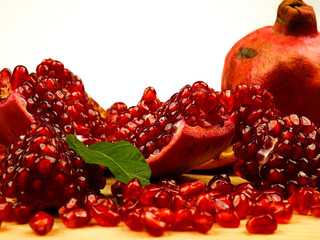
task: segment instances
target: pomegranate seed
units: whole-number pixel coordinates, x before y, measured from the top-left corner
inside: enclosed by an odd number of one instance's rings
[[[215,221],[221,226],[225,228],[238,228],[240,225],[240,220],[236,213],[230,210],[224,210],[222,211],[218,211],[216,215],[215,216]]]
[[[123,191],[123,195],[124,199],[128,199],[139,200],[140,196],[142,192],[142,185],[140,181],[136,178],[133,178],[124,186]]]
[[[312,203],[313,196],[315,192],[319,192],[310,187],[302,187],[296,191],[290,196],[288,200],[291,205],[292,205],[293,209],[294,210],[298,212],[299,214],[303,215],[307,215],[310,211]]]
[[[185,199],[189,199],[189,198],[198,196],[206,190],[206,184],[201,180],[195,180],[197,181],[188,182],[181,185],[179,191],[179,195],[183,197]]]
[[[117,211],[115,203],[110,199],[105,198],[99,200],[91,206],[90,212],[91,216],[97,221],[99,225],[104,226],[116,226],[120,223],[121,219],[121,217],[118,211]]]
[[[142,231],[144,228],[144,224],[142,220],[141,213],[141,208],[136,208],[129,211],[125,213],[123,219],[124,222],[131,230],[136,231]]]
[[[270,215],[271,215],[276,219],[278,223],[285,224],[289,222],[293,215],[293,209],[290,203],[278,202],[274,202],[276,203],[271,203],[268,210]]]
[[[124,201],[120,206],[119,205],[118,211],[121,216],[125,216],[125,214],[135,208],[140,206],[140,202],[137,202],[139,201],[129,199],[129,200]]]
[[[58,212],[60,217],[65,213],[69,211],[70,210],[81,208],[80,207],[79,199],[75,198],[74,199],[73,197],[69,199],[64,205],[59,208]]]
[[[10,222],[14,221],[14,212],[12,207],[12,203],[6,202],[4,203],[0,203],[0,219],[3,221]]]
[[[231,209],[236,213],[240,220],[241,219],[245,219],[249,212],[249,207],[250,207],[248,198],[245,194],[241,193],[231,194],[232,204]]]
[[[36,234],[41,235],[45,235],[51,231],[54,224],[54,218],[49,214],[45,212],[41,211],[39,211],[30,219],[29,224],[32,229]]]
[[[311,209],[311,215],[315,217],[320,217],[320,204],[314,204],[316,205],[312,205],[310,211]]]
[[[92,206],[94,204],[103,197],[101,196],[96,193],[90,193],[85,195],[85,199],[83,204],[85,209],[89,211]],[[110,200],[111,202],[111,199]]]
[[[63,224],[67,227],[70,228],[79,228],[85,226],[86,226],[90,223],[91,219],[91,216],[87,210],[80,208],[76,209],[72,209],[64,213],[60,216]]]
[[[178,195],[173,195],[171,199],[170,208],[173,212],[175,212],[185,207],[186,207],[187,203],[186,202],[182,197],[183,196],[181,196],[177,194]]]
[[[155,184],[150,184],[146,186],[145,186],[142,191],[140,198],[141,203],[145,204],[146,205],[150,205],[154,204],[155,198],[155,196],[160,190],[161,189],[159,185]]]
[[[192,225],[192,221],[193,217],[191,212],[189,209],[185,208],[181,209],[180,209],[173,213],[173,219],[172,226],[171,228],[176,231],[187,231]]]
[[[198,210],[197,210],[193,216],[193,229],[201,233],[205,233],[209,231],[212,227],[214,223],[214,217],[210,213]]]
[[[167,225],[165,221],[161,220],[153,213],[149,211],[143,211],[142,213],[142,217],[145,228],[147,232],[153,236],[159,236],[163,235],[166,229]]]
[[[248,220],[246,224],[246,228],[249,233],[258,234],[271,234],[275,232],[277,228],[277,222],[275,218],[268,214],[263,214],[265,215],[261,215],[255,216]]]
[[[121,204],[122,203],[124,199],[123,198],[123,188],[124,188],[126,184],[122,182],[118,181],[115,182],[115,183],[111,185],[111,190],[112,194],[116,199],[119,204]]]
[[[160,208],[164,208],[169,207],[169,206],[171,199],[171,195],[168,191],[164,190],[160,190],[160,191],[156,193],[154,197],[155,199],[155,205]]]
[[[166,222],[167,226],[167,228],[170,228],[172,225],[174,215],[172,211],[168,208],[159,208],[157,215],[157,217],[165,222]]]
[[[193,205],[197,207],[200,210],[204,211],[211,212],[213,211],[212,206],[212,200],[209,194],[207,193],[202,193],[204,194],[200,194],[195,200]]]
[[[230,183],[229,179],[224,178],[224,177],[219,176],[213,178],[209,181],[208,186],[210,193],[213,195],[225,194],[230,193],[233,191],[234,186]]]

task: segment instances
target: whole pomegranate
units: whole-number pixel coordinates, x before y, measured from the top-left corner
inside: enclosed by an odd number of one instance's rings
[[[278,7],[277,17],[274,26],[267,26],[252,32],[236,43],[229,52],[226,57],[222,77],[222,90],[227,89],[234,89],[238,84],[243,83],[248,85],[253,84],[259,84],[263,88],[269,89],[274,95],[276,107],[284,114],[296,114],[307,117],[317,125],[320,125],[320,113],[315,108],[320,105],[320,37],[317,28],[317,24],[315,14],[313,8],[300,0],[284,0]]]

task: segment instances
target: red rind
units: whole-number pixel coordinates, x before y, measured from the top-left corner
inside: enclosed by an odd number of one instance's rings
[[[14,142],[19,136],[25,133],[31,124],[35,122],[33,116],[26,111],[26,102],[18,93],[14,92],[9,96],[2,102],[0,102],[0,134],[0,152],[5,152],[8,146]],[[14,127],[5,127],[7,126],[16,126]]]
[[[258,84],[263,88],[268,89],[273,93],[276,107],[280,110],[283,115],[294,114],[307,117],[317,125],[320,125],[320,115],[316,109],[320,104],[320,35],[317,30],[315,14],[312,7],[308,6],[299,0],[285,0],[279,6],[277,19],[274,26],[268,26],[257,29],[236,42],[227,55],[225,61],[222,76],[221,89],[233,89],[238,85],[242,83],[247,85],[254,84]]]
[[[224,122],[224,126],[214,126],[207,129],[204,131],[200,126],[192,127],[186,124],[183,119],[175,124],[176,129],[177,129],[170,143],[162,149],[160,153],[156,155],[151,155],[147,160],[152,172],[152,177],[155,178],[165,176],[169,176],[178,175],[187,172],[216,157],[230,145],[234,135],[234,123],[229,120]]]

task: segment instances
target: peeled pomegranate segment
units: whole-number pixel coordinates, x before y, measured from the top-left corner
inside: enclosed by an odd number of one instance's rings
[[[14,92],[8,97],[0,102],[0,152],[6,152],[6,149],[21,135],[25,133],[31,124],[35,122],[34,117],[26,111],[26,102],[19,94]]]
[[[253,127],[249,126],[250,131],[243,133],[239,140],[234,147],[235,154],[238,159],[234,166],[235,172],[240,176],[250,181],[258,182],[263,189],[274,189],[283,193],[284,196],[288,196],[298,188],[304,186],[309,186],[318,189],[320,181],[319,177],[320,161],[319,130],[309,119],[292,114],[288,116],[264,121]]]
[[[159,177],[167,175],[178,175],[186,172],[218,156],[232,141],[234,134],[234,123],[231,121],[225,105],[219,98],[219,93],[215,91],[204,82],[198,81],[191,85],[186,85],[177,93],[172,95],[168,101],[162,102],[157,98],[155,90],[151,87],[147,88],[138,104],[129,108],[123,103],[118,102],[114,104],[106,110],[107,114],[106,120],[108,124],[109,134],[108,138],[114,141],[126,140],[137,146],[147,160],[152,172],[152,177]]]
[[[23,135],[19,136],[18,140],[8,148],[8,154],[0,163],[0,179],[1,191],[5,197],[11,198],[22,204],[30,206],[35,210],[52,208],[57,209],[66,201],[71,197],[80,198],[91,189],[97,191],[104,187],[105,181],[102,175],[102,170],[95,168],[94,174],[90,173],[90,168],[81,157],[77,156],[73,150],[68,149],[68,145],[64,138],[64,133],[59,129],[57,125],[54,126],[47,123],[38,122],[30,125],[27,132]],[[104,184],[97,184],[104,181]]]
[[[285,0],[279,5],[274,26],[268,26],[257,29],[235,43],[226,56],[222,75],[221,90],[233,89],[240,84],[258,84],[263,88],[268,89],[273,93],[276,107],[280,110],[283,115],[296,114],[300,116],[306,116],[318,126],[320,123],[320,116],[319,112],[315,110],[320,104],[320,38],[320,34],[318,33],[315,13],[312,7],[300,0]]]
[[[37,66],[36,73],[29,73],[25,66],[20,65],[14,68],[12,75],[8,69],[3,69],[0,73],[0,100],[0,114],[2,123],[0,127],[0,132],[4,134],[0,138],[0,146],[4,149],[16,139],[20,134],[24,134],[26,129],[34,119],[52,124],[58,124],[61,131],[67,134],[77,134],[85,144],[89,144],[106,140],[105,136],[106,124],[103,116],[105,113],[101,107],[86,93],[81,79],[69,70],[65,68],[61,62],[51,59],[45,59]],[[20,119],[19,125],[15,123]]]
[[[272,94],[266,89],[261,88],[259,85],[251,85],[239,84],[235,89],[222,91],[219,95],[220,100],[224,103],[232,121],[235,123],[235,135],[232,141],[235,146],[239,140],[241,141],[248,136],[252,130],[251,129],[256,125],[269,119],[276,119],[279,115],[279,111],[275,107]],[[233,148],[231,145],[223,151],[218,157],[196,168],[198,170],[211,169],[227,165],[236,161],[238,159],[234,155]]]

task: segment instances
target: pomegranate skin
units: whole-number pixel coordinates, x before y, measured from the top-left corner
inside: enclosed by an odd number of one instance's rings
[[[181,174],[192,170],[195,166],[199,166],[209,160],[207,159],[217,158],[221,152],[229,146],[234,136],[234,123],[230,120],[225,121],[223,126],[212,126],[206,132],[198,126],[192,127],[187,125],[183,119],[176,124],[178,130],[176,132],[171,142],[166,146],[162,150],[159,154],[155,155],[151,154],[147,161],[152,172],[152,177],[156,178],[164,176],[172,176]]]
[[[320,104],[320,36],[317,29],[317,24],[315,14],[312,7],[307,5],[302,0],[284,0],[279,6],[277,15],[277,19],[274,26],[268,26],[255,30],[240,40],[234,45],[226,56],[222,76],[222,82],[221,86],[222,90],[227,89],[234,89],[238,84],[243,83],[248,85],[253,84],[259,84],[263,88],[269,89],[273,93],[276,106],[280,110],[282,114],[296,114],[307,117],[317,125],[320,125],[320,113],[314,109]]]

